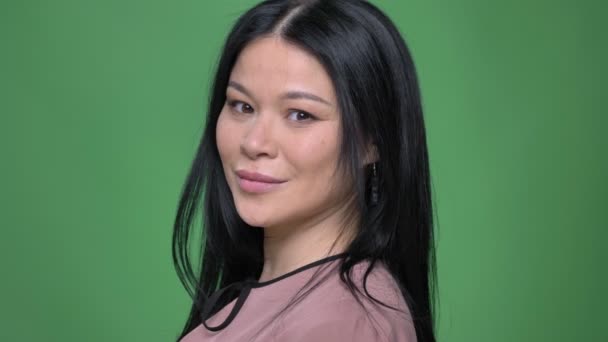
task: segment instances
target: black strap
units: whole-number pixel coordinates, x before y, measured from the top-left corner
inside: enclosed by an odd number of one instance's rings
[[[223,329],[230,324],[244,304],[251,291],[252,288],[255,288],[265,286],[315,266],[346,256],[348,253],[341,253],[324,258],[303,266],[297,269],[287,273],[281,276],[265,282],[258,282],[251,278],[233,283],[213,293],[205,302],[201,313],[202,319],[202,323],[209,331],[218,331]],[[206,321],[210,318],[211,313],[223,294],[235,291],[239,292],[237,299],[232,309],[224,322],[214,327],[207,325]]]
[[[255,281],[249,279],[233,283],[213,293],[206,302],[202,312],[203,322],[202,322],[207,329],[211,331],[218,331],[226,327],[235,317],[247,298]],[[208,319],[211,312],[223,294],[231,290],[239,291],[239,294],[235,304],[225,321],[219,325],[214,327],[207,325],[206,320]]]

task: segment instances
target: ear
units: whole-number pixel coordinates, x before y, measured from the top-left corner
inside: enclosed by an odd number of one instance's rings
[[[365,166],[378,161],[379,159],[377,148],[376,144],[370,142],[367,147],[365,157],[364,155],[363,161],[363,165]]]

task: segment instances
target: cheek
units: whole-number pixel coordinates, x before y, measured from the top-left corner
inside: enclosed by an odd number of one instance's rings
[[[334,130],[329,130],[323,134],[317,134],[309,139],[300,140],[300,144],[294,144],[290,146],[290,153],[286,154],[290,156],[290,162],[303,174],[316,180],[326,182],[327,178],[336,167],[339,149],[338,142]]]
[[[230,121],[225,119],[224,113],[220,113],[216,127],[216,142],[219,153],[223,163],[231,159],[232,152],[234,149],[235,141],[234,137],[235,127],[231,127]]]

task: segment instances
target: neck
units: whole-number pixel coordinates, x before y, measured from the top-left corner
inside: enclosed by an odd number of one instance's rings
[[[339,221],[330,216],[317,222],[311,222],[297,225],[291,224],[291,228],[283,227],[264,227],[264,263],[262,273],[259,281],[261,282],[273,279],[305,265],[329,256],[344,252],[353,237],[353,225],[341,225]],[[345,228],[340,236],[341,227]]]

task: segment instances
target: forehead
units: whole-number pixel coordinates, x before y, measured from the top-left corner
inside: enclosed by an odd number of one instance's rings
[[[241,52],[232,70],[231,79],[240,83],[245,83],[246,87],[250,88],[255,92],[283,92],[287,90],[307,90],[330,99],[334,99],[334,89],[331,79],[323,67],[316,58],[301,48],[289,43],[278,37],[263,37],[250,42]]]

